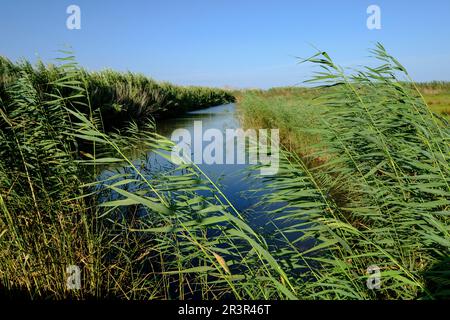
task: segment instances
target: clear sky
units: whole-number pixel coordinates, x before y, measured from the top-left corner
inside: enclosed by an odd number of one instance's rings
[[[35,62],[38,57],[49,63],[58,55],[56,51],[69,44],[75,52],[79,63],[90,70],[110,68],[122,71],[140,72],[159,80],[165,80],[180,84],[241,87],[267,87],[297,84],[311,76],[310,67],[297,65],[295,56],[306,57],[315,52],[312,45],[329,52],[338,63],[345,66],[356,66],[366,62],[369,48],[379,41],[406,66],[416,81],[450,80],[450,0],[429,0],[425,1],[399,0],[286,1],[244,0],[130,0],[126,1],[88,0],[41,0],[37,1],[11,0],[0,0],[0,54],[14,60],[25,58]],[[369,30],[366,25],[367,7],[373,3],[381,8],[381,30]],[[66,29],[67,7],[72,4],[78,5],[81,9],[81,30]]]

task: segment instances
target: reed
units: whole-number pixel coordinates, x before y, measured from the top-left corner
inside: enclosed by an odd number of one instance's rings
[[[400,63],[379,44],[372,52],[381,65],[348,74],[323,51],[307,60],[322,67],[312,80],[322,85],[320,100],[310,96],[310,89],[297,93],[289,88],[263,96],[255,91],[240,100],[243,120],[259,115],[255,122],[274,127],[282,123],[293,146],[284,148],[278,176],[267,177],[261,205],[275,204],[276,210],[266,210],[277,230],[268,237],[255,231],[217,185],[198,167],[190,163],[172,164],[164,169],[151,165],[146,153],[149,149],[170,161],[167,153],[174,144],[155,133],[153,120],[139,125],[132,121],[112,129],[105,122],[105,105],[120,109],[124,105],[151,105],[155,98],[148,89],[153,83],[144,77],[113,73],[91,74],[78,67],[70,53],[66,53],[54,67],[17,65],[1,60],[0,107],[0,286],[4,295],[21,294],[31,298],[76,299],[115,297],[125,299],[430,299],[449,298],[449,265],[450,233],[448,216],[450,201],[450,131],[446,119],[432,112]],[[215,101],[215,90],[185,88],[181,90],[170,85],[156,84],[165,94],[161,101],[188,101],[186,109]],[[68,290],[66,268],[75,264],[83,270],[81,290]],[[371,265],[380,269],[381,286],[376,290],[367,287]],[[271,105],[285,101],[276,97],[279,93],[294,100],[280,107],[285,116],[273,112]],[[147,112],[137,110],[129,119]],[[299,139],[310,139],[307,144],[298,143]]]

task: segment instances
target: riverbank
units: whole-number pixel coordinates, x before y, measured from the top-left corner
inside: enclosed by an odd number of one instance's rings
[[[202,216],[225,223],[224,217],[214,218],[225,206],[210,196],[199,197],[197,189],[207,190],[211,187],[194,168],[183,167],[183,178],[171,173],[146,172],[134,165],[138,161],[144,162],[149,150],[167,150],[171,142],[156,134],[153,118],[165,118],[182,114],[189,110],[215,105],[235,99],[225,90],[206,88],[187,88],[158,83],[139,75],[112,72],[88,73],[77,65],[72,57],[66,55],[54,66],[37,65],[34,69],[29,63],[13,64],[1,59],[0,94],[0,233],[0,289],[6,297],[18,294],[25,297],[58,299],[67,298],[112,297],[128,299],[168,298],[174,294],[181,298],[188,293],[174,291],[166,281],[173,281],[179,274],[160,275],[162,271],[180,270],[180,275],[196,263],[210,264],[211,249],[205,257],[198,247],[189,241],[183,245],[183,252],[191,252],[184,262],[180,260],[173,266],[173,256],[177,250],[171,234],[132,231],[131,228],[146,229],[187,223],[190,231],[202,230]],[[104,182],[98,175],[108,166],[116,167]],[[202,244],[206,238],[198,234],[195,244]],[[73,270],[78,271],[74,273],[73,285],[68,285]],[[131,187],[140,189],[133,196],[129,191]],[[201,208],[207,209],[211,205],[214,209],[201,213]],[[144,210],[147,214],[139,219],[138,214]],[[119,185],[108,183],[120,178]],[[104,201],[112,195],[117,200]]]
[[[247,127],[256,128],[268,128],[276,126],[280,128],[282,137],[284,137],[285,145],[291,150],[301,154],[308,151],[308,146],[318,141],[314,134],[305,134],[301,131],[305,129],[313,128],[318,124],[318,120],[325,109],[320,97],[331,89],[319,88],[295,87],[278,87],[265,90],[243,90],[234,92],[237,100],[241,116]],[[450,82],[431,82],[429,83],[416,83],[418,91],[422,94],[427,105],[432,112],[447,118],[450,116]]]
[[[319,124],[321,115],[324,111],[324,107],[320,106],[316,98],[320,96],[320,89],[293,88],[276,88],[265,91],[259,90],[251,90],[238,92],[236,95],[237,99],[238,113],[245,128],[276,128],[280,129],[280,137],[283,147],[298,154],[304,155],[310,153],[313,146],[319,142],[319,136],[306,130],[315,128]]]

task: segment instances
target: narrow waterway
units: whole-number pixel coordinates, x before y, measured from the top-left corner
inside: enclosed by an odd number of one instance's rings
[[[244,215],[252,227],[264,233],[271,232],[272,228],[271,224],[272,218],[266,213],[269,208],[260,205],[261,198],[267,190],[263,191],[263,187],[264,181],[257,176],[261,171],[255,170],[253,165],[249,163],[247,156],[245,164],[236,164],[237,160],[232,164],[210,164],[198,164],[199,168],[215,183],[219,186],[221,190],[232,203],[238,211]],[[242,127],[236,112],[236,108],[235,104],[226,104],[190,112],[178,117],[173,118],[157,123],[157,129],[158,133],[170,139],[175,129],[187,129],[193,138],[194,136],[194,122],[201,122],[203,132],[209,129],[217,129],[221,131],[224,137],[223,142],[224,156],[228,152],[227,147],[231,145],[235,148],[234,152],[235,156],[237,152],[235,141],[229,141],[235,138],[226,137],[226,129],[238,129]],[[209,143],[205,142],[202,147]]]

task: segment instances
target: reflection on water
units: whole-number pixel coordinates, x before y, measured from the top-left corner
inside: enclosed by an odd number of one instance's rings
[[[260,198],[260,194],[251,190],[261,188],[261,183],[260,179],[256,179],[254,175],[259,174],[259,170],[251,170],[250,164],[199,164],[200,169],[207,174],[212,181],[220,186],[221,190],[240,212],[254,210]],[[236,117],[234,104],[228,104],[190,112],[180,117],[161,122],[157,124],[157,129],[158,133],[167,137],[170,139],[172,132],[177,129],[186,129],[190,132],[192,137],[194,137],[194,121],[202,121],[202,126],[203,132],[209,129],[220,129],[224,134],[226,129],[236,129],[241,127],[238,118]],[[223,145],[227,144],[226,138]],[[264,221],[259,221],[260,225]],[[207,145],[207,142],[202,145]]]

